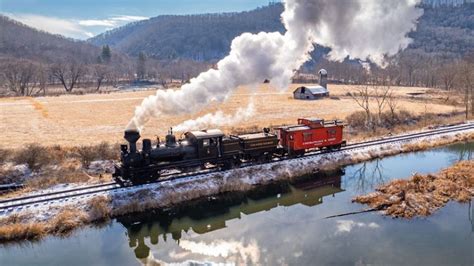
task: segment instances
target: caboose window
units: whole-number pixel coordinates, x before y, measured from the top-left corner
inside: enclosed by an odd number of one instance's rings
[[[328,135],[332,137],[336,135],[336,129],[330,129],[326,132],[328,132]]]
[[[312,134],[313,136],[312,132],[307,132],[303,133],[303,141],[311,141],[312,139]]]

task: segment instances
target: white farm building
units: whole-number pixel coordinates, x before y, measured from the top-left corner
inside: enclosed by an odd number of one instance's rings
[[[319,77],[320,75],[319,81],[320,85],[311,85],[298,87],[293,93],[294,99],[302,99],[313,100],[326,97],[329,97],[329,92],[327,88],[327,72],[324,68],[319,71]]]

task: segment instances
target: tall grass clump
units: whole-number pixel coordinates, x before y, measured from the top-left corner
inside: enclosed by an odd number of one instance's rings
[[[17,152],[14,156],[13,161],[18,164],[26,164],[30,169],[34,170],[38,170],[47,165],[51,163],[52,159],[48,152],[48,149],[40,145],[36,144],[28,144],[27,146]]]
[[[115,145],[111,145],[107,142],[103,142],[97,145],[87,146],[80,146],[75,149],[77,156],[82,163],[83,167],[87,168],[92,161],[99,160],[109,160],[118,158],[118,149]]]

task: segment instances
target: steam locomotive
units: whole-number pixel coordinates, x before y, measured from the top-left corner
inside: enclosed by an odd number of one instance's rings
[[[347,143],[343,139],[344,123],[339,120],[325,121],[321,119],[298,119],[298,125],[277,127],[272,130],[266,128],[261,132],[227,136],[217,129],[196,131],[192,131],[185,133],[183,138],[177,140],[171,129],[166,136],[164,141],[157,140],[154,147],[150,139],[143,139],[141,151],[136,148],[140,135],[138,131],[130,130],[125,131],[124,137],[129,145],[121,145],[121,161],[115,165],[114,179],[123,186],[147,183],[157,181],[163,173],[170,170],[176,170],[184,172],[197,168],[206,168],[212,166],[227,169],[238,167],[242,162],[261,163],[287,156],[294,157],[303,155],[308,151],[317,149],[338,150]]]

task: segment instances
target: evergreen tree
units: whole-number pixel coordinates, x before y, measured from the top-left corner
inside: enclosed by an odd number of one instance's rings
[[[144,79],[146,75],[146,55],[142,52],[140,52],[138,56],[137,69],[137,78],[140,79]]]
[[[109,62],[110,64],[111,58],[112,56],[110,47],[108,45],[104,45],[102,48],[101,56],[100,56],[103,62],[108,64]]]

